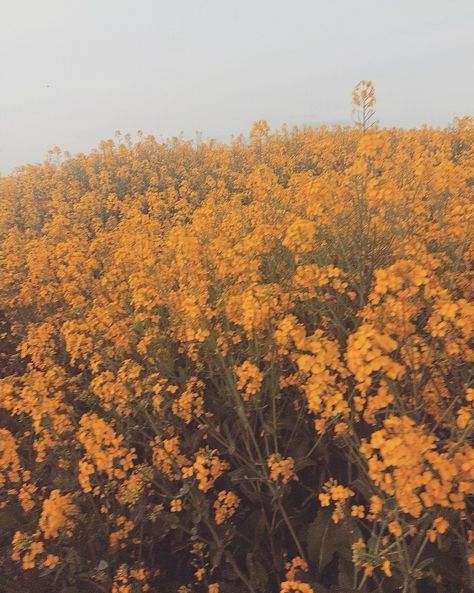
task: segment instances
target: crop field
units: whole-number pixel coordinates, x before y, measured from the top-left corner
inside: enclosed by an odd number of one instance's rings
[[[474,412],[474,119],[458,117],[450,128],[389,129],[359,126],[280,129],[272,132],[265,121],[255,121],[247,140],[240,135],[227,144],[118,135],[89,153],[72,156],[54,150],[42,165],[24,165],[0,182],[0,592],[15,593],[470,593],[474,586]]]

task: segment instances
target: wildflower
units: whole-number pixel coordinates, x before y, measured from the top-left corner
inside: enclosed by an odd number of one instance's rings
[[[204,568],[199,568],[194,572],[197,581],[200,582],[204,579],[205,572],[206,572]]]
[[[47,568],[53,569],[59,562],[59,557],[56,555],[52,554],[48,554],[46,558],[43,562],[43,566]]]
[[[171,501],[170,506],[170,512],[175,513],[177,513],[181,511],[183,507],[182,502],[182,501],[178,499],[175,499]]]
[[[206,492],[212,488],[216,479],[221,476],[226,469],[228,469],[229,465],[226,461],[222,461],[217,455],[217,451],[205,448],[199,450],[196,455],[192,467],[188,468],[188,471],[184,477],[194,475],[198,482],[198,486],[199,490]]]
[[[234,493],[223,490],[218,493],[217,498],[213,505],[215,510],[215,520],[218,525],[223,523],[227,519],[234,515],[237,509],[240,502],[239,497]]]
[[[388,531],[397,537],[401,537],[403,532],[401,527],[399,523],[397,521],[393,521],[388,524]]]
[[[358,518],[363,519],[365,516],[365,509],[363,505],[353,505],[351,508],[351,515]]]
[[[294,472],[294,461],[292,457],[284,458],[277,454],[272,454],[267,460],[267,465],[270,470],[270,479],[273,481],[278,481],[281,479],[282,484],[287,484],[291,480],[298,480],[297,476]]]
[[[43,502],[43,507],[39,522],[39,526],[45,538],[46,539],[59,537],[60,532],[64,532],[68,536],[72,535],[72,530],[75,524],[74,519],[78,513],[77,509],[70,494],[61,495],[60,490],[53,490],[50,494],[49,498]]]
[[[257,366],[249,361],[245,361],[241,366],[235,368],[235,372],[238,379],[237,384],[237,389],[242,392],[242,398],[246,401],[253,395],[259,391],[263,380],[263,373],[259,370]]]
[[[299,581],[293,580],[288,580],[290,581],[285,581],[280,584],[280,593],[314,593],[313,589],[307,584]]]
[[[308,572],[308,565],[304,559],[299,556],[295,556],[290,562],[285,563],[285,567],[286,571],[285,577],[290,581],[295,580],[296,574],[299,569],[304,572]]]
[[[172,410],[174,414],[188,424],[195,418],[199,418],[204,412],[204,398],[200,392],[203,388],[204,384],[196,378],[192,378],[187,383],[185,391],[172,403]]]

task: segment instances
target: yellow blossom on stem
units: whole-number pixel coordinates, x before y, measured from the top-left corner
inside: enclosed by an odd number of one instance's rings
[[[281,480],[282,484],[287,484],[291,480],[298,480],[298,476],[293,471],[295,463],[292,457],[284,458],[280,455],[275,453],[270,456],[267,460],[267,465],[270,470],[270,479],[273,481],[277,481]]]

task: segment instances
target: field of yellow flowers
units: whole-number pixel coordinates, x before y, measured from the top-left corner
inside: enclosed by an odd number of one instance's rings
[[[119,134],[90,153],[71,157],[54,151],[43,165],[25,166],[0,181],[0,590],[9,593],[460,593],[474,590],[474,449],[473,445],[474,359],[474,120],[461,117],[448,129],[283,128],[273,134],[265,122],[255,122],[248,141],[239,136],[229,144],[188,142],[175,138],[163,143],[142,134],[136,142]]]

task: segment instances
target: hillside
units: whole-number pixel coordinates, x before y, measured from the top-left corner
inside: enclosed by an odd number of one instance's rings
[[[164,143],[143,135],[135,143],[127,136],[105,141],[89,154],[66,156],[56,151],[46,163],[21,167],[12,176],[0,178],[0,321],[3,332],[0,353],[0,590],[7,592],[220,593],[351,593],[468,593],[474,585],[473,479],[474,323],[474,122],[462,117],[449,129],[390,129],[324,128],[271,132],[265,122],[255,122],[247,142],[241,136],[228,145],[210,141],[196,145],[176,138]]]

